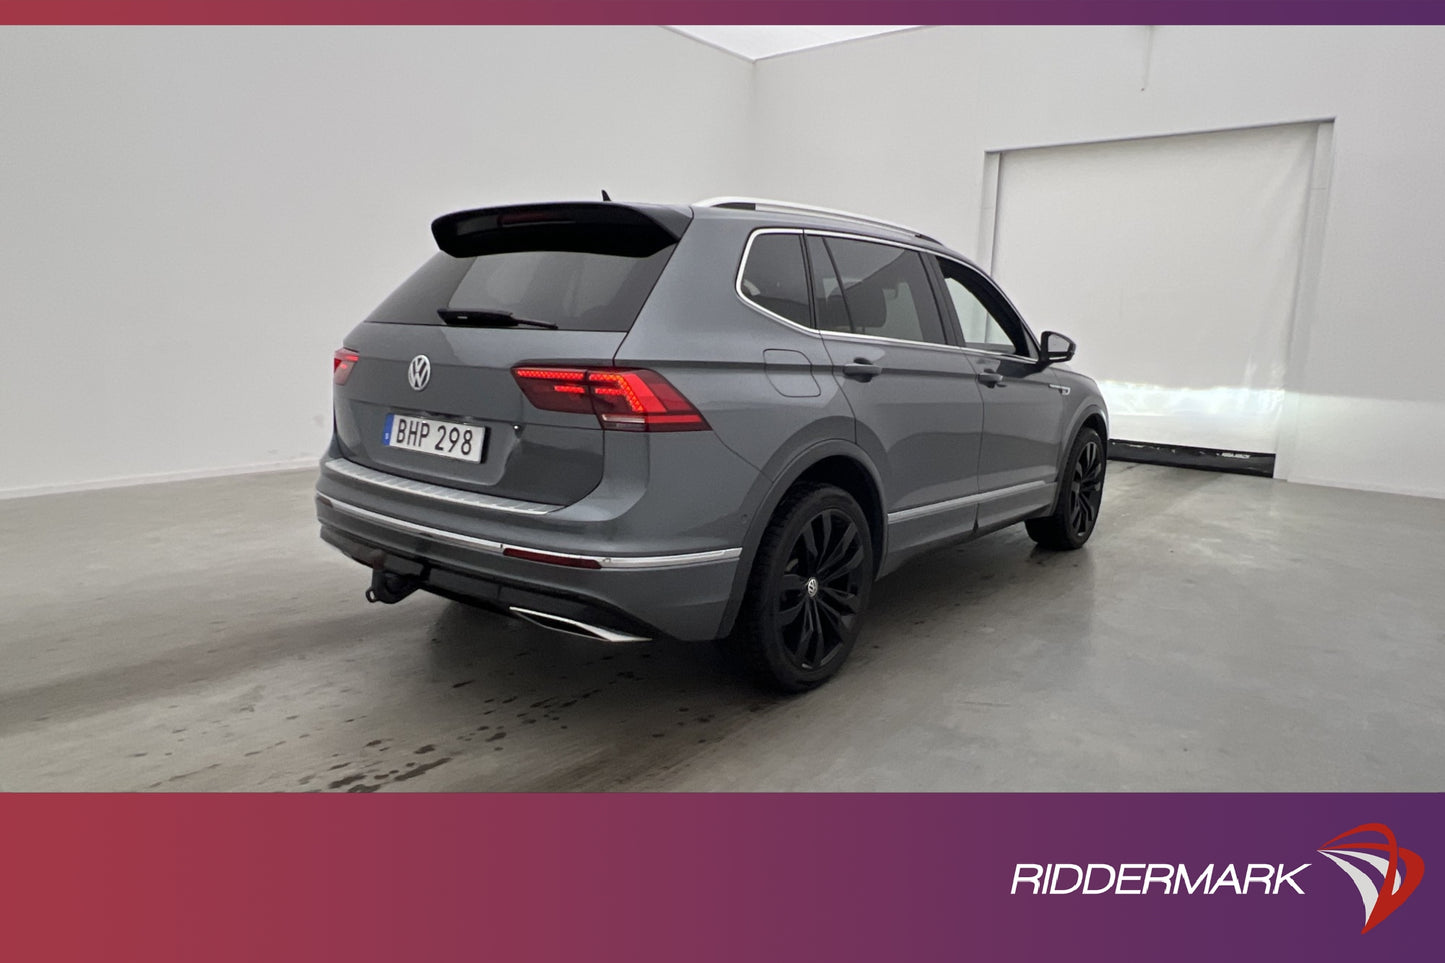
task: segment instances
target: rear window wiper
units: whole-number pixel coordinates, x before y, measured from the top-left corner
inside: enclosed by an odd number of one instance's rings
[[[549,322],[517,318],[510,312],[495,310],[456,310],[441,308],[436,311],[438,315],[446,324],[477,326],[493,326],[497,327],[514,326],[529,326],[553,330],[557,330],[559,325]]]

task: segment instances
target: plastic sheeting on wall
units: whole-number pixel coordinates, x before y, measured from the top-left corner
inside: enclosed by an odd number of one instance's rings
[[[1001,158],[992,271],[1036,330],[1058,330],[1078,340],[1077,367],[1099,380],[1110,407],[1112,436],[1142,442],[1263,452],[1275,451],[1312,159],[1317,124],[1281,126],[1004,152]]]

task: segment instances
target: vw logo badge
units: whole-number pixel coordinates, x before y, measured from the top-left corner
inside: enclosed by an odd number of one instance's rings
[[[431,364],[429,358],[424,355],[418,355],[411,360],[407,370],[407,380],[412,389],[418,391],[423,390],[428,385],[431,372]]]

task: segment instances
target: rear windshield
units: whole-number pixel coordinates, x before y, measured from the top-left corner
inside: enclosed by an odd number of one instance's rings
[[[564,250],[523,250],[459,258],[443,253],[436,254],[372,312],[368,322],[442,325],[438,309],[477,312],[504,312],[519,320],[546,322],[565,330],[629,331],[676,246],[672,243],[644,256]]]

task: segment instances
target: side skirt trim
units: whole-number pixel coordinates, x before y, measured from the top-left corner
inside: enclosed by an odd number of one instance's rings
[[[894,524],[951,510],[1052,486],[1054,482],[1035,481],[974,494],[891,513],[887,515],[887,524]]]

